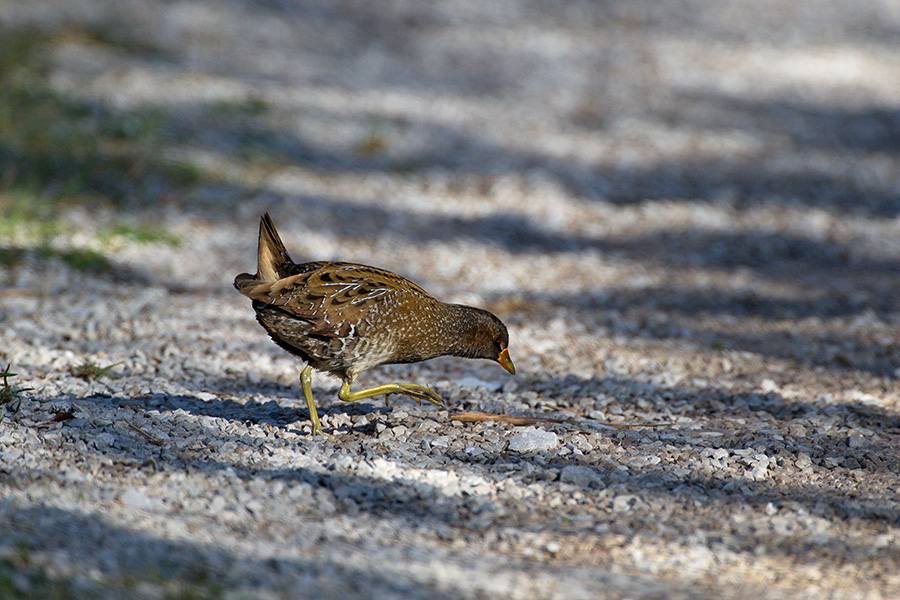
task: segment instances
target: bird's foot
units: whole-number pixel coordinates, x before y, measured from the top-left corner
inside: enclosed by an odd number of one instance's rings
[[[427,387],[416,384],[408,383],[396,383],[386,384],[367,389],[351,392],[349,388],[349,384],[344,383],[341,388],[338,395],[340,399],[346,402],[351,402],[379,395],[385,395],[387,401],[387,397],[391,394],[401,394],[409,396],[421,404],[423,400],[430,402],[438,406],[444,407],[446,402],[435,392]]]
[[[399,383],[398,385],[402,390],[398,392],[412,397],[420,406],[424,400],[444,408],[446,404],[442,397],[428,387],[410,383]]]
[[[333,436],[329,434],[324,432],[320,424],[318,428],[313,427],[312,436],[321,436],[331,442],[337,442],[337,439]]]

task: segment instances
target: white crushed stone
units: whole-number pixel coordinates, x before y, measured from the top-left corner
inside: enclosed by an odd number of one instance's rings
[[[559,440],[556,433],[532,427],[527,427],[510,437],[508,447],[510,451],[521,452],[541,452],[551,450],[559,445]]]

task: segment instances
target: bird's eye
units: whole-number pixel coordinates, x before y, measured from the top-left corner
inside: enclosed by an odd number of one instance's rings
[[[496,334],[494,337],[494,341],[497,345],[502,347],[502,337],[500,334]]]

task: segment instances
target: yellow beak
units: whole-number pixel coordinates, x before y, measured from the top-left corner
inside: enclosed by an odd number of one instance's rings
[[[508,349],[503,349],[498,356],[497,361],[500,365],[510,373],[514,375],[516,374],[516,370],[514,365],[512,361],[509,356]]]

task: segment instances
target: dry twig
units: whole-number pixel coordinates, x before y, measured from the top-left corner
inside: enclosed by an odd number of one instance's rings
[[[558,419],[537,417],[521,417],[505,415],[499,415],[484,413],[466,412],[462,412],[450,416],[451,420],[466,422],[484,422],[488,421],[503,422],[518,426],[522,426],[548,422],[551,423],[568,423],[571,421]]]
[[[136,425],[126,420],[125,422],[128,427],[133,430],[145,437],[147,440],[156,445],[164,445],[163,441],[150,434],[146,432]]]
[[[616,424],[602,422],[585,416],[573,410],[559,407],[554,408],[575,414],[584,421],[573,419],[558,419],[546,417],[524,417],[475,412],[462,412],[450,416],[451,420],[466,422],[484,422],[491,421],[508,423],[515,426],[524,426],[542,423],[550,423],[580,426],[586,425],[585,420],[596,426],[618,430],[628,430],[645,427],[661,427],[670,425],[674,423],[650,423]]]

